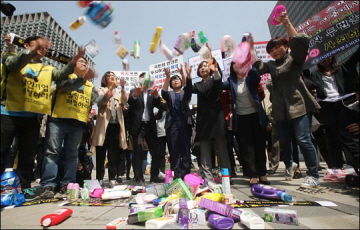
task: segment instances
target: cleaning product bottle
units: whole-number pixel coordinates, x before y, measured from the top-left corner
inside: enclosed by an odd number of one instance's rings
[[[173,215],[166,216],[155,219],[147,220],[145,223],[145,228],[148,229],[159,229],[167,223],[176,223],[176,215],[173,214]]]
[[[116,32],[115,30],[114,35],[114,43],[117,45],[121,45],[121,41],[120,36],[117,30]]]
[[[216,229],[230,229],[234,226],[234,222],[233,218],[229,217],[226,217],[212,212],[209,214],[208,221],[212,227],[213,227]]]
[[[117,199],[124,198],[129,198],[131,195],[131,191],[126,189],[122,190],[116,190],[108,189],[104,189],[104,191],[101,195],[100,193],[100,198],[103,200]]]
[[[184,182],[188,185],[190,192],[194,195],[192,196],[196,197],[196,194],[198,189],[200,185],[203,180],[200,180],[199,177],[195,176],[191,174],[186,174],[184,178]]]
[[[166,175],[165,178],[165,184],[171,184],[173,181],[173,174],[171,169],[166,169],[165,174]]]
[[[224,35],[221,41],[221,50],[222,58],[225,59],[231,57],[231,56],[234,52],[236,47],[235,41],[233,39],[230,35]]]
[[[134,46],[133,55],[135,59],[138,59],[140,56],[140,42],[139,40],[135,40],[134,42]]]
[[[69,217],[70,217],[73,212],[71,209],[67,208],[61,208],[50,214],[46,215],[41,218],[40,224],[45,227],[50,226],[56,225],[63,221]]]
[[[67,186],[67,199],[70,200],[76,200],[80,197],[79,196],[80,187],[78,183],[69,183]]]
[[[228,168],[221,168],[222,182],[222,189],[224,194],[231,194],[230,183],[230,179],[229,172]]]
[[[200,40],[201,43],[204,44],[208,41],[208,38],[206,37],[205,36],[203,32],[204,31],[200,31],[198,34],[198,36]]]
[[[164,54],[169,61],[171,61],[172,60],[174,55],[172,51],[163,43],[161,39],[160,39],[159,43],[160,53]]]
[[[291,195],[290,195],[283,190],[277,189],[268,185],[257,184],[253,184],[251,188],[251,193],[255,196],[260,198],[277,200],[288,201],[294,201],[294,200]]]
[[[286,7],[283,5],[277,5],[273,10],[270,17],[270,22],[271,24],[276,26],[281,24],[280,21],[277,20],[278,18],[281,14],[281,13],[286,11]]]
[[[264,229],[265,227],[264,220],[259,216],[253,212],[247,209],[248,210],[243,209],[239,209],[237,210],[241,211],[240,220],[242,224],[243,224],[250,229]]]
[[[13,170],[13,168],[6,168],[4,172],[1,176],[1,205],[2,207],[6,206],[15,205],[15,206],[19,205],[24,202],[25,202],[25,199],[24,194],[20,193],[21,190],[19,177],[17,176]]]
[[[192,50],[196,53],[200,50],[201,46],[200,44],[199,46],[197,41],[199,39],[195,37],[195,31],[192,31],[191,34],[191,46]]]
[[[163,210],[161,206],[158,206],[158,207],[137,212],[138,213],[133,213],[128,216],[128,224],[133,224],[139,222],[144,222],[151,219],[155,219],[161,217],[163,213]]]
[[[84,182],[83,186],[84,187],[80,189],[81,198],[84,200],[89,199],[89,192],[86,182]]]
[[[76,30],[85,23],[86,19],[86,17],[84,16],[79,17],[76,21],[75,21],[69,25],[70,29],[72,30]]]
[[[162,27],[158,26],[155,31],[153,38],[150,45],[150,52],[153,53],[156,51],[157,46],[159,43],[160,37],[162,33],[163,29]]]

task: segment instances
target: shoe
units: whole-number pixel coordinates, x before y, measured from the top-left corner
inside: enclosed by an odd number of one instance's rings
[[[139,179],[135,181],[136,185],[145,186],[145,180],[143,179]]]
[[[50,186],[47,186],[43,188],[43,190],[42,195],[41,193],[39,197],[42,199],[50,199],[54,198],[55,194],[54,191],[54,187]]]
[[[54,195],[54,198],[60,199],[64,199],[68,197],[67,189],[67,185],[65,185],[61,187],[59,191],[59,192]]]
[[[259,183],[262,184],[266,185],[270,185],[270,181],[267,181],[269,180],[265,177],[267,176],[260,176],[259,179]],[[263,179],[265,180],[262,180]]]
[[[61,187],[59,191],[60,194],[67,195],[67,185],[65,185]]]
[[[158,178],[163,179],[165,179],[165,174],[160,171],[159,172]]]
[[[231,175],[232,178],[237,178],[238,177],[236,173],[234,172],[232,172]]]
[[[154,178],[150,180],[150,182],[155,183],[164,183],[164,179],[156,178]]]
[[[102,188],[104,188],[105,187],[104,182],[103,180],[99,180],[99,183]]]
[[[40,195],[35,193],[38,191],[36,188],[25,188],[27,189],[23,189],[22,192],[23,193],[26,200],[30,200],[34,199]]]
[[[118,177],[116,181],[117,181],[117,184],[119,184],[123,183],[123,179],[120,177]]]
[[[257,178],[250,178],[249,185],[251,186],[258,183],[258,182]]]
[[[316,188],[320,186],[320,182],[319,179],[316,178],[311,176],[306,176],[303,183],[301,183],[300,187],[307,188]]]
[[[110,180],[109,183],[108,187],[110,188],[114,188],[115,184],[116,184],[116,180]]]
[[[291,181],[294,175],[295,169],[297,168],[297,164],[294,162],[292,162],[292,166],[289,167],[285,169],[285,180],[290,181]]]
[[[296,171],[294,174],[293,179],[298,179],[302,178],[302,173],[300,171]]]
[[[234,181],[232,180],[230,180],[230,185],[234,185]]]
[[[267,174],[275,174],[277,172],[275,170],[269,169],[271,170],[267,170]]]
[[[35,179],[35,183],[40,184],[41,179],[40,178],[36,178],[38,179]]]

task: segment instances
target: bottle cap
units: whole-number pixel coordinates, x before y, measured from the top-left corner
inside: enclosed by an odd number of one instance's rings
[[[51,223],[51,218],[47,218],[43,220],[42,225],[45,226],[49,226]]]
[[[284,201],[292,201],[293,200],[292,196],[285,192],[281,192],[280,194],[279,192],[279,197]]]
[[[221,168],[221,175],[224,176],[229,176],[229,172],[228,168]]]

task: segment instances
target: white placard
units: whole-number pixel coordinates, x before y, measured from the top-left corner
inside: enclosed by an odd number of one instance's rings
[[[192,69],[191,76],[194,80],[194,78],[198,78],[197,74],[198,66],[203,60],[200,56],[201,55],[196,55],[198,56],[190,57],[188,60],[189,67],[192,66]],[[224,71],[224,65],[220,49],[218,49],[213,51],[212,50],[212,55],[216,60],[219,64],[221,70]]]

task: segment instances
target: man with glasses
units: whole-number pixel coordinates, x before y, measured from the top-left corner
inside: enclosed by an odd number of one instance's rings
[[[86,59],[82,57],[76,62],[74,73],[69,75],[67,80],[57,81],[57,89],[53,98],[52,112],[48,119],[48,124],[45,137],[45,152],[42,166],[43,172],[41,179],[41,184],[43,191],[39,198],[49,199],[54,198],[58,184],[60,194],[65,195],[67,190],[67,184],[76,182],[76,178],[78,157],[78,149],[82,139],[84,130],[87,126],[88,117],[93,102],[97,99],[98,95],[93,84],[89,81],[95,77],[94,71],[88,67]]]
[[[82,48],[78,48],[78,54],[65,66],[62,69],[58,70],[52,66],[44,65],[41,60],[45,55],[47,50],[51,45],[50,41],[44,37],[36,36],[31,36],[26,39],[24,45],[24,49],[15,56],[8,56],[4,62],[4,67],[7,71],[6,80],[3,86],[5,90],[1,106],[1,174],[6,169],[4,164],[15,135],[19,137],[19,148],[18,165],[16,172],[20,179],[21,188],[26,191],[31,188],[32,173],[34,165],[34,158],[36,154],[39,135],[40,123],[43,114],[50,114],[51,108],[51,103],[50,92],[51,82],[67,78],[69,74],[73,73],[75,64],[80,57],[84,55],[85,50]],[[29,194],[25,192],[25,199]]]

